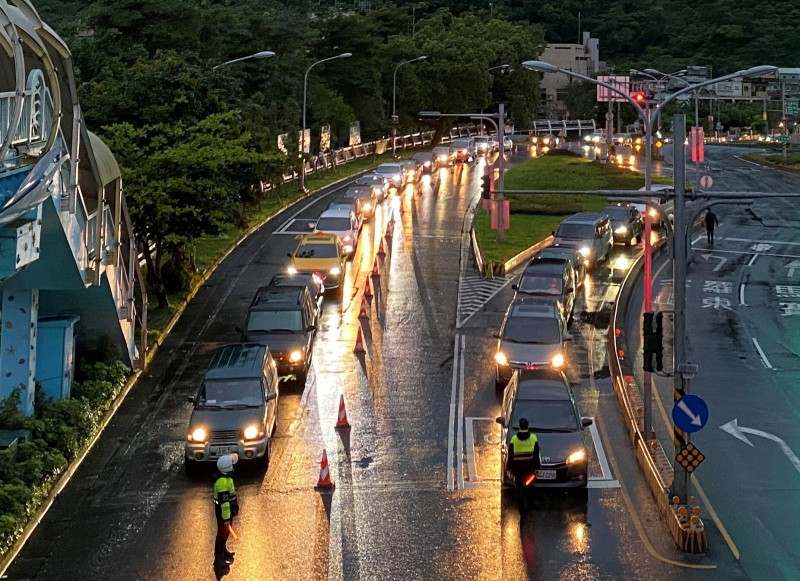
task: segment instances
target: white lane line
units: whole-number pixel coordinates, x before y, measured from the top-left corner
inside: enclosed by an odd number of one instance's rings
[[[763,252],[758,254],[762,256],[767,256],[785,258],[789,258],[796,259],[800,258],[800,255],[799,255],[772,253]],[[751,254],[753,251],[742,251],[730,250],[714,249],[714,253],[723,253],[744,255]]]
[[[743,158],[743,157],[738,155],[734,155],[735,158],[745,163],[759,167],[765,170],[765,166],[762,165],[755,162],[753,162]]]
[[[740,306],[747,306],[744,298],[745,284],[741,282],[739,289],[739,302]]]
[[[611,471],[599,434],[594,418],[592,418],[593,422],[589,427],[592,438],[601,468],[602,476],[602,480],[610,480],[612,477]]]
[[[322,199],[327,197],[333,193],[342,190],[344,187],[337,187],[328,192],[313,199],[303,206],[288,218],[274,233],[280,233],[284,234],[288,228],[297,217],[300,214]],[[307,232],[300,232],[302,233],[308,233]]]
[[[767,358],[765,354],[761,348],[756,338],[752,338],[752,341],[762,360],[762,362],[767,369],[773,369],[773,367]]]
[[[449,418],[448,439],[447,481],[447,490],[454,490],[454,464],[453,453],[455,424],[455,420],[458,374],[458,357],[460,341],[460,335],[456,333],[454,341],[453,370]]]
[[[460,334],[461,342],[461,351],[458,356],[458,363],[459,367],[458,376],[458,431],[456,445],[456,461],[458,465],[458,469],[456,472],[458,489],[464,488],[464,346],[466,342],[466,337]]]
[[[622,488],[618,480],[594,479],[593,477],[589,477],[587,484],[587,488],[592,489],[605,489]]]
[[[759,253],[755,253],[751,258],[749,262],[748,262],[746,266],[751,267],[752,267],[759,255]]]
[[[464,363],[465,335],[460,336],[461,341],[459,358],[458,399],[458,414],[457,425],[458,429],[457,434],[456,458],[457,466],[457,482],[459,490],[464,488],[463,459],[463,449],[464,441],[463,437],[464,421]]]
[[[703,240],[704,237],[702,236],[698,236],[691,242],[692,246]]]
[[[465,417],[466,454],[468,477],[470,482],[477,482],[484,479],[478,479],[477,470],[475,461],[474,420],[493,422],[493,418],[487,417]]]

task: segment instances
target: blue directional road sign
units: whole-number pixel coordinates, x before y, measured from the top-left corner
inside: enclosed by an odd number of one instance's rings
[[[704,400],[697,396],[693,395],[685,395],[675,403],[672,412],[672,417],[675,424],[678,428],[688,433],[692,433],[699,430],[707,423],[709,415],[708,407]]]

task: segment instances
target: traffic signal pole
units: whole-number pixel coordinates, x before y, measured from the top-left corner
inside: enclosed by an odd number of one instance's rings
[[[687,249],[685,195],[686,171],[685,164],[686,160],[684,143],[685,137],[685,115],[681,114],[672,116],[675,198],[674,202],[673,273],[674,301],[673,345],[675,368],[673,379],[673,393],[675,403],[687,393],[691,376],[682,372],[686,362],[686,316],[685,312],[686,293]],[[690,492],[690,475],[680,463],[675,462],[672,493],[680,498],[682,503],[687,503]],[[675,446],[676,456],[685,445],[690,442],[690,435],[674,426],[673,437]]]
[[[498,104],[498,117],[496,125],[499,145],[499,154],[497,160],[498,170],[499,174],[497,180],[495,199],[497,214],[497,225],[498,225],[496,242],[504,242],[504,229],[510,225],[504,225],[504,196],[503,192],[504,188],[504,160],[505,162],[504,135],[505,115],[503,102]]]

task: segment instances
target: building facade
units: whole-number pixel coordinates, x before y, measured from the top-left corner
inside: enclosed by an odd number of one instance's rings
[[[587,76],[594,76],[605,68],[599,57],[599,40],[591,37],[590,32],[583,32],[581,44],[559,43],[547,44],[539,60],[555,65],[560,68]],[[566,88],[576,81],[566,75],[560,74],[543,75],[540,83],[541,89],[541,101],[544,106],[543,114],[549,119],[563,119],[567,112],[564,103],[563,94]]]

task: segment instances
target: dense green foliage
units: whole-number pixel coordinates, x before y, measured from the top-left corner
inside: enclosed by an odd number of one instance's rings
[[[54,483],[71,460],[75,458],[95,435],[106,412],[128,378],[128,369],[122,362],[109,365],[101,363],[82,366],[83,379],[72,386],[72,399],[55,401],[41,399],[37,390],[36,414],[32,417],[24,417],[18,409],[18,394],[0,402],[0,430],[30,430],[31,438],[19,444],[16,450],[8,449],[0,451],[0,551],[6,552],[27,522],[29,517],[47,497]]]

